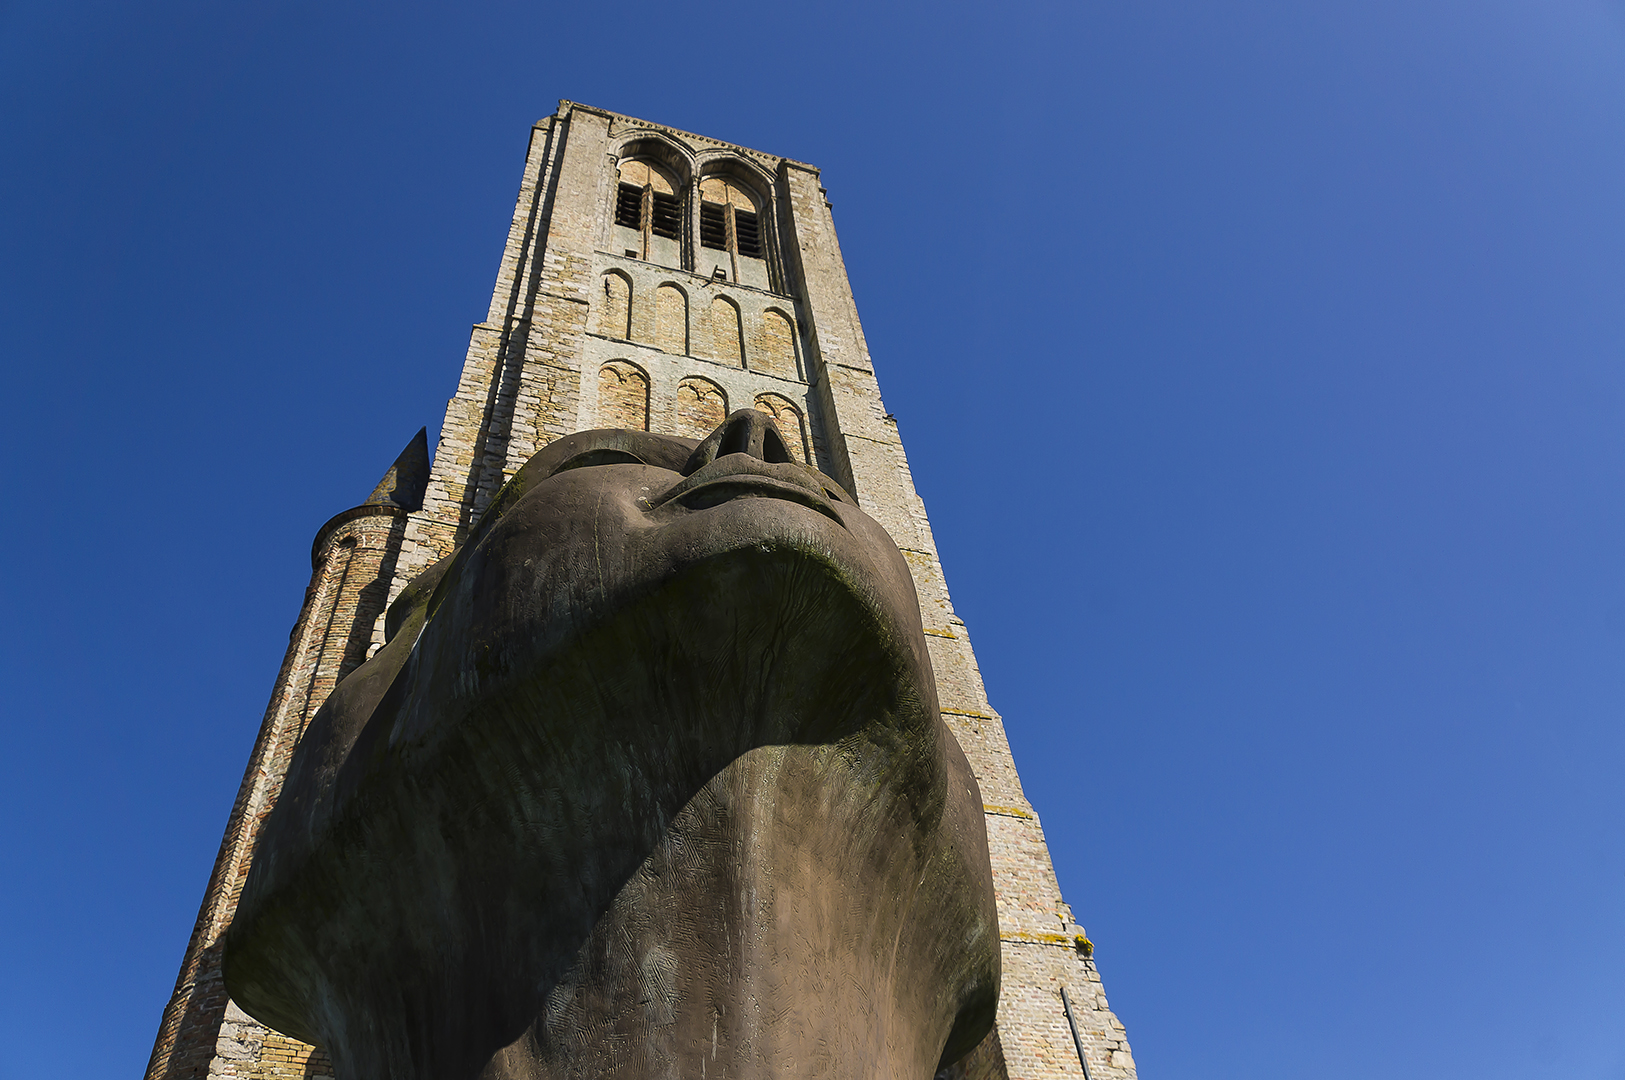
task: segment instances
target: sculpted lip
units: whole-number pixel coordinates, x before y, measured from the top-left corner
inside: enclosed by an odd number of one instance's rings
[[[743,467],[724,458],[717,462],[722,468],[708,467],[683,480],[668,491],[647,504],[651,512],[672,502],[691,510],[707,509],[738,498],[768,498],[796,503],[818,512],[844,528],[845,524],[834,508],[822,495],[799,483],[792,483],[773,475],[766,475],[747,465]]]
[[[844,525],[831,506],[823,499],[802,488],[764,477],[732,476],[708,482],[692,488],[668,500],[695,510],[708,508],[736,498],[747,497],[771,498],[798,503],[819,512],[838,524]]]

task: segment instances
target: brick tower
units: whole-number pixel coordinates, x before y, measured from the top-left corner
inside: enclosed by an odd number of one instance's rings
[[[1060,893],[1039,820],[1023,793],[1000,718],[988,703],[965,625],[953,612],[923,503],[916,493],[897,428],[883,406],[817,168],[564,100],[555,114],[533,126],[519,197],[487,317],[475,326],[455,395],[448,405],[431,468],[421,431],[365,503],[332,519],[316,534],[310,583],[148,1066],[147,1080],[217,1077],[314,1078],[332,1074],[324,1054],[249,1019],[227,999],[219,971],[220,942],[253,857],[259,825],[274,804],[293,748],[326,694],[382,641],[384,607],[411,577],[453,550],[507,478],[549,441],[578,430],[616,426],[703,438],[733,409],[753,406],[773,415],[795,453],[841,482],[894,538],[913,570],[945,720],[967,754],[984,796],[1002,939],[1003,983],[995,1031],[953,1074],[967,1078],[1131,1080],[1136,1076],[1123,1028],[1109,1009],[1087,938]]]

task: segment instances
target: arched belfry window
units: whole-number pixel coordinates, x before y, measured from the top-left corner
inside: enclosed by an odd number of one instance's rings
[[[620,162],[614,210],[614,231],[621,254],[675,268],[681,267],[681,204],[671,176],[657,166],[645,161],[634,160]]]
[[[701,181],[699,226],[700,256],[699,272],[708,276],[720,276],[760,288],[769,288],[761,212],[756,195],[731,179],[713,175]]]

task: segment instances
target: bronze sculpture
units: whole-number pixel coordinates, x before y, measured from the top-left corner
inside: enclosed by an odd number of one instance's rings
[[[225,950],[226,982],[239,1005],[265,1023],[329,1050],[341,1080],[791,1075],[925,1077],[969,1051],[992,1026],[1000,951],[980,794],[962,753],[941,720],[910,572],[893,542],[833,480],[793,461],[771,419],[744,409],[701,442],[620,429],[586,432],[549,444],[509,481],[457,552],[412,582],[389,610],[387,644],[334,691],[303,737],[261,841]]]

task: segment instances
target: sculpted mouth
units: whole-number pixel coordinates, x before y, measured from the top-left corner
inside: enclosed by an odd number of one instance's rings
[[[797,503],[819,512],[844,527],[843,523],[828,502],[804,488],[766,477],[739,476],[735,475],[707,482],[675,495],[664,501],[677,503],[691,510],[706,509],[737,498],[768,498]]]
[[[782,471],[798,467],[760,463],[742,453],[727,456],[685,478],[669,490],[645,503],[648,510],[653,511],[674,503],[690,510],[704,510],[739,498],[763,498],[796,503],[818,512],[844,528],[845,524],[830,501],[797,472],[785,477]]]

